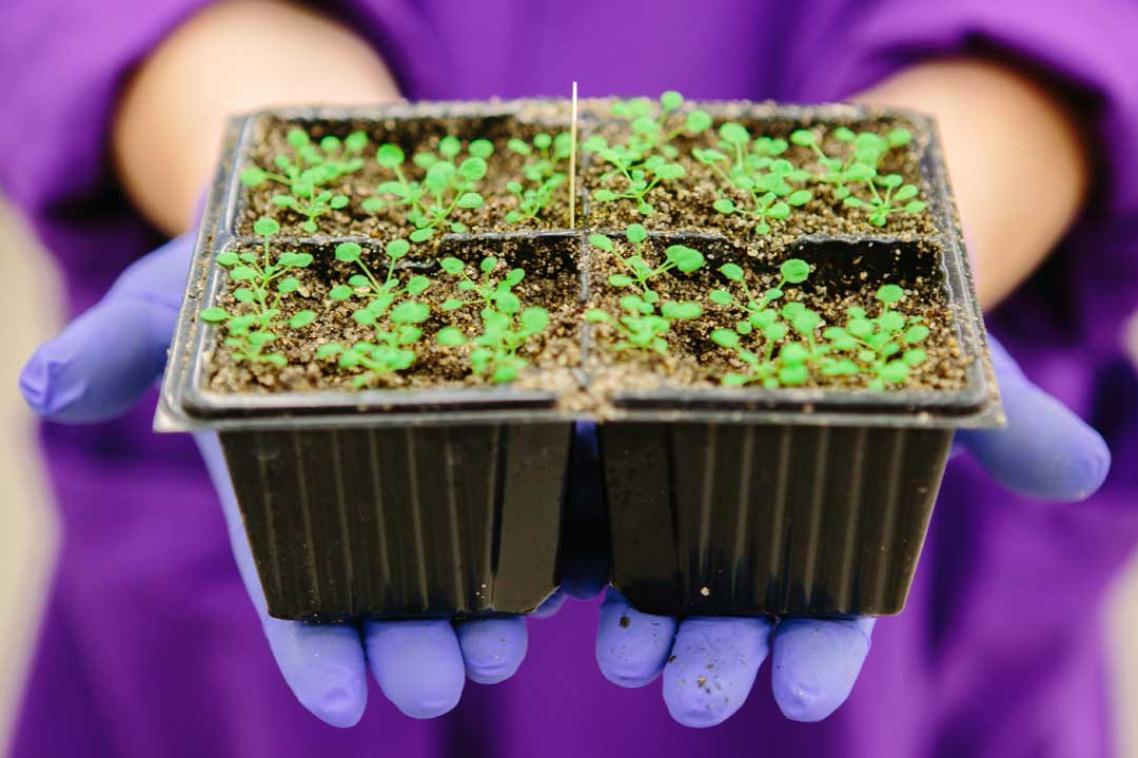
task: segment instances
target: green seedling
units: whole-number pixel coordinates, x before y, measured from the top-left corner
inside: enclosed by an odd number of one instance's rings
[[[316,351],[317,360],[336,359],[341,368],[360,372],[352,381],[357,388],[376,384],[412,367],[417,359],[416,347],[424,336],[420,325],[430,316],[430,306],[416,299],[432,284],[427,276],[411,275],[404,283],[395,265],[411,251],[407,240],[397,239],[386,244],[384,252],[388,263],[385,277],[381,282],[363,259],[361,246],[353,242],[340,243],[334,252],[338,261],[354,264],[360,272],[349,279],[348,283],[336,286],[329,293],[330,299],[340,302],[356,297],[367,298],[366,306],[353,311],[353,319],[359,324],[374,328],[374,340],[361,341],[347,347],[335,342],[322,345]]]
[[[279,367],[287,365],[287,358],[282,353],[272,351],[270,346],[279,339],[280,328],[303,329],[317,320],[313,310],[299,310],[286,321],[282,318],[281,299],[298,291],[302,284],[294,274],[309,267],[314,257],[307,253],[287,252],[275,253],[272,237],[280,231],[279,222],[264,216],[254,223],[254,232],[262,238],[260,252],[222,252],[217,257],[217,263],[226,269],[231,280],[241,284],[232,294],[238,304],[233,313],[219,306],[204,309],[198,314],[205,323],[225,325],[227,335],[223,344],[231,349],[237,363],[264,363]]]
[[[633,290],[619,299],[621,314],[614,315],[602,309],[590,309],[586,314],[586,321],[596,324],[608,324],[616,330],[621,338],[614,346],[615,351],[635,350],[652,351],[665,355],[668,349],[667,336],[674,322],[696,319],[702,315],[703,309],[699,303],[687,301],[663,301],[651,285],[652,280],[673,270],[688,274],[700,269],[706,262],[701,252],[683,245],[671,245],[665,251],[665,262],[653,268],[643,257],[643,246],[648,234],[642,225],[634,224],[627,228],[625,237],[636,252],[628,257],[622,256],[610,238],[599,234],[589,235],[589,242],[596,249],[611,256],[618,261],[625,272],[610,275],[607,281],[610,287]]]
[[[848,309],[845,327],[831,327],[822,332],[834,348],[852,353],[859,367],[858,373],[868,372],[871,378],[868,384],[870,389],[879,390],[889,385],[903,384],[909,377],[911,369],[921,365],[927,360],[927,352],[921,347],[931,332],[920,317],[903,315],[894,308],[907,294],[897,284],[885,284],[877,290],[876,298],[881,304],[880,314],[874,318],[868,318],[865,309],[856,306]]]
[[[363,201],[362,208],[373,215],[393,205],[406,207],[407,220],[415,228],[409,235],[410,241],[417,243],[427,241],[442,229],[461,234],[470,230],[463,224],[449,219],[455,209],[476,209],[484,206],[484,197],[476,191],[487,172],[487,160],[494,151],[492,143],[484,139],[475,139],[466,146],[466,158],[459,160],[463,150],[462,141],[449,135],[440,139],[436,152],[419,152],[412,157],[412,163],[424,172],[421,180],[410,180],[403,169],[406,159],[404,151],[395,144],[382,144],[376,152],[376,161],[382,168],[391,172],[395,178],[380,184],[375,195]]]
[[[572,139],[569,132],[563,132],[554,137],[545,133],[539,133],[529,142],[516,138],[510,139],[506,149],[528,158],[521,171],[525,182],[512,181],[507,184],[508,191],[517,198],[518,208],[506,214],[506,221],[511,224],[517,224],[536,219],[545,211],[559,188],[568,182],[567,168],[572,150]]]
[[[739,297],[727,289],[716,289],[708,296],[713,304],[746,313],[732,329],[720,328],[711,333],[712,342],[731,352],[745,368],[745,372],[729,372],[721,379],[725,385],[736,386],[758,383],[769,389],[806,385],[813,373],[826,377],[865,376],[868,388],[878,390],[907,381],[910,369],[920,365],[928,358],[920,345],[930,333],[919,317],[905,317],[893,308],[904,296],[904,290],[895,284],[883,285],[875,294],[883,309],[878,317],[869,320],[863,307],[849,307],[845,326],[827,326],[819,314],[797,301],[786,302],[776,310],[775,303],[783,298],[786,285],[805,282],[812,270],[807,262],[789,258],[780,267],[781,278],[777,284],[757,298],[747,286],[743,270],[735,264],[727,263],[718,270],[743,296]]]
[[[522,268],[511,268],[500,279],[496,274],[503,265],[499,259],[491,256],[480,260],[478,277],[471,277],[464,262],[452,256],[440,260],[442,271],[458,280],[457,287],[464,297],[447,299],[442,305],[443,311],[452,312],[473,305],[480,306],[481,332],[470,339],[461,328],[454,326],[443,327],[436,336],[437,343],[446,347],[472,346],[469,356],[472,371],[496,384],[513,382],[529,362],[517,353],[528,341],[546,330],[550,321],[548,310],[540,307],[523,307],[521,300],[513,290],[526,276]]]
[[[904,183],[901,175],[893,173],[877,177],[872,181],[866,181],[865,186],[869,189],[871,197],[864,199],[851,195],[845,198],[842,203],[847,207],[866,210],[870,223],[878,227],[885,226],[890,215],[899,213],[916,214],[923,212],[927,207],[925,203],[917,198],[919,191],[915,185]],[[879,192],[878,186],[884,189]]]
[[[762,137],[752,138],[747,129],[738,123],[730,122],[720,126],[717,148],[693,150],[693,158],[710,167],[723,181],[713,207],[717,212],[726,215],[739,214],[748,217],[754,224],[754,232],[762,236],[772,231],[771,222],[787,220],[795,208],[803,206],[812,199],[812,192],[799,186],[811,178],[810,174],[798,168],[781,156],[789,147],[785,140]],[[746,199],[741,202],[734,199],[726,188],[733,188]]]
[[[690,110],[678,125],[671,129],[666,128],[669,120],[678,115],[685,99],[678,92],[670,91],[663,94],[657,105],[644,98],[620,101],[613,105],[613,114],[630,121],[630,134],[623,144],[610,145],[603,135],[593,135],[581,145],[584,152],[593,154],[613,168],[600,177],[603,183],[616,181],[621,185],[618,189],[598,188],[591,196],[595,202],[605,203],[627,200],[633,201],[641,215],[650,216],[656,211],[646,197],[660,184],[682,178],[687,171],[676,160],[680,152],[671,142],[681,134],[696,135],[711,127],[712,118],[705,110]]]
[[[275,172],[252,166],[245,169],[239,179],[246,187],[257,187],[269,181],[287,186],[288,192],[273,195],[271,201],[274,206],[291,210],[305,217],[302,228],[306,233],[313,234],[318,230],[317,219],[335,210],[346,207],[350,201],[347,195],[336,193],[327,188],[345,176],[359,171],[364,165],[363,154],[368,145],[368,136],[363,132],[354,132],[343,140],[328,135],[315,144],[303,129],[293,129],[286,135],[293,154],[281,154],[274,157]]]
[[[746,368],[745,372],[729,372],[721,379],[725,385],[736,386],[758,383],[769,389],[806,384],[809,377],[809,362],[820,353],[813,335],[821,320],[818,314],[796,301],[787,302],[780,308],[774,308],[775,303],[784,298],[786,285],[804,283],[811,271],[809,264],[800,259],[788,259],[781,264],[779,282],[758,296],[748,287],[743,269],[732,262],[719,267],[720,274],[742,294],[740,298],[726,288],[713,290],[708,297],[714,305],[742,311],[743,316],[732,329],[724,328],[713,330],[711,340],[721,347],[733,352],[737,360]],[[784,342],[796,334],[802,338],[801,342]]]
[[[821,170],[815,178],[819,181],[831,185],[834,198],[843,202],[844,207],[865,210],[872,225],[880,227],[885,226],[890,215],[899,213],[916,214],[925,210],[926,204],[918,199],[919,189],[914,185],[905,183],[899,174],[892,173],[883,175],[879,173],[881,161],[889,151],[911,144],[912,133],[900,127],[883,136],[870,132],[855,133],[844,126],[833,131],[834,140],[846,146],[845,156],[829,156],[822,149],[819,138],[812,130],[800,129],[791,134],[791,142],[809,148],[815,153]],[[869,194],[860,197],[852,193],[859,187]]]

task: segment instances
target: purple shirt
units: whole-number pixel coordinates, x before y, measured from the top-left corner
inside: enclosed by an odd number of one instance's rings
[[[604,681],[593,662],[594,608],[576,603],[551,620],[531,622],[530,653],[518,676],[503,686],[468,685],[461,707],[441,720],[419,723],[400,716],[372,686],[372,702],[359,728],[339,732],[307,715],[288,692],[275,668],[230,556],[220,510],[189,438],[152,436],[153,396],[122,420],[89,428],[44,427],[43,445],[65,529],[59,568],[17,735],[15,755],[215,756],[364,755],[417,756],[789,755],[898,756],[1097,756],[1111,753],[1099,610],[1106,586],[1138,540],[1138,381],[1119,348],[1123,321],[1138,305],[1138,49],[1138,6],[1113,0],[963,0],[708,0],[697,4],[674,0],[484,0],[341,0],[334,7],[381,50],[410,98],[563,95],[577,78],[583,96],[656,93],[671,87],[697,98],[838,99],[924,57],[976,52],[1006,56],[1064,85],[1088,107],[1101,157],[1096,214],[990,323],[1032,378],[1099,427],[1115,452],[1116,468],[1099,496],[1078,507],[1044,507],[1001,492],[967,459],[952,462],[906,612],[878,624],[873,651],[849,702],[822,725],[800,725],[780,717],[762,672],[749,703],[723,727],[696,732],[671,723],[656,686],[624,691]],[[112,185],[105,142],[115,91],[128,70],[203,0],[41,0],[0,6],[1,186],[27,213],[63,266],[72,315],[95,302],[125,265],[158,242]]]

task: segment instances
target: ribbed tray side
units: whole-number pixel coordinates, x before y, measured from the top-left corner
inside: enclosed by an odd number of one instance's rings
[[[226,432],[220,436],[271,615],[282,618],[314,620],[531,611],[556,588],[558,537],[571,431],[570,423],[546,424],[362,428]]]
[[[939,430],[722,424],[613,424],[600,427],[613,543],[614,584],[642,611],[669,614],[892,614],[904,605],[951,443],[951,431]]]

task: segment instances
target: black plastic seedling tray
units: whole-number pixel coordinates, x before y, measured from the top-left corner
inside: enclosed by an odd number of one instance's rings
[[[218,252],[239,242],[240,172],[258,124],[270,118],[390,129],[403,121],[435,118],[516,118],[516,103],[484,103],[262,112],[233,121],[199,233],[185,302],[165,378],[156,427],[163,431],[217,430],[273,616],[320,620],[370,617],[530,612],[557,587],[559,538],[573,421],[596,417],[611,536],[614,584],[642,611],[672,614],[890,614],[904,606],[955,428],[999,425],[1003,421],[974,290],[934,126],[920,115],[902,114],[918,128],[923,189],[937,232],[928,239],[804,237],[792,249],[840,285],[842,278],[859,275],[843,263],[877,250],[876,264],[937,279],[943,287],[968,375],[960,391],[684,388],[616,392],[598,413],[568,411],[557,391],[501,388],[228,394],[205,390],[204,372],[216,335],[196,318],[223,290],[225,273],[213,260]],[[847,124],[894,113],[841,106],[802,108],[732,103],[705,106],[714,116],[762,122]],[[489,240],[575,240],[582,303],[590,293],[587,235],[591,230],[586,195],[582,191],[578,229],[475,235],[483,245]],[[660,233],[713,247],[728,241],[714,231]],[[591,344],[590,327],[582,326],[583,367]],[[467,238],[456,236],[447,245],[458,252]],[[582,369],[578,385],[587,389],[590,377]]]

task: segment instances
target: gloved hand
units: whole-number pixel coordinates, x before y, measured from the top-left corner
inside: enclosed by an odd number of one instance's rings
[[[362,625],[314,625],[270,618],[216,436],[202,434],[196,438],[221,500],[237,565],[277,663],[287,683],[302,704],[317,717],[334,726],[350,727],[360,720],[366,704],[366,671],[370,668],[386,697],[402,712],[417,719],[443,715],[458,704],[466,678],[486,684],[504,681],[514,674],[525,656],[527,645],[526,621],[520,617],[504,617],[452,623],[446,620],[368,622]],[[89,423],[111,418],[127,410],[153,385],[163,368],[187,278],[193,238],[185,235],[161,247],[126,270],[103,300],[67,326],[61,335],[40,347],[26,364],[19,383],[29,405],[44,418],[69,423]],[[560,599],[551,597],[546,609],[555,607]]]
[[[639,613],[615,590],[610,590],[601,610],[595,656],[602,672],[610,681],[625,687],[642,687],[663,673],[663,698],[674,720],[689,727],[709,727],[725,721],[744,704],[764,658],[773,650],[772,684],[774,697],[785,717],[811,723],[825,718],[846,701],[868,652],[875,619],[862,617],[841,620],[704,617],[675,618]],[[1056,400],[1028,381],[1001,345],[989,339],[1008,423],[1004,429],[961,431],[955,440],[997,481],[1013,492],[1051,501],[1076,501],[1091,496],[1105,480],[1111,456],[1102,437]],[[689,685],[701,675],[717,686],[704,689]]]

